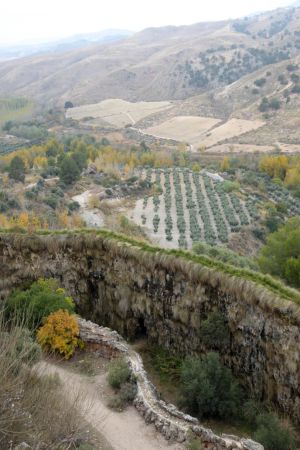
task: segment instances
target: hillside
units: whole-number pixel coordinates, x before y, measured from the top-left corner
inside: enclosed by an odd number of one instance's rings
[[[68,99],[77,104],[93,103],[108,98],[121,98],[132,101],[143,100],[180,100],[212,90],[227,86],[263,67],[296,58],[300,53],[300,42],[298,35],[300,20],[300,8],[282,9],[241,20],[195,24],[191,26],[171,27],[147,29],[123,41],[106,45],[93,44],[65,53],[34,56],[1,64],[0,73],[0,95],[27,95],[44,104],[61,104]]]

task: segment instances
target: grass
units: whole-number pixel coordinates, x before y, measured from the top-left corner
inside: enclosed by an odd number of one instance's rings
[[[166,263],[170,256],[170,264],[173,257],[183,262],[199,265],[199,274],[201,270],[201,267],[209,270],[217,275],[228,275],[231,281],[237,284],[237,280],[253,282],[255,286],[246,285],[241,286],[241,290],[245,291],[255,287],[264,288],[266,292],[283,300],[289,300],[300,306],[300,292],[287,286],[280,281],[268,275],[265,275],[246,268],[239,268],[213,259],[203,255],[197,255],[184,250],[164,249],[149,244],[111,231],[102,229],[101,230],[81,229],[79,230],[56,230],[52,231],[46,230],[37,231],[34,235],[28,235],[28,243],[36,236],[57,236],[94,235],[102,239],[120,244],[124,244],[124,248],[130,248],[150,254],[158,258],[165,259]],[[20,229],[14,230],[6,229],[0,229],[0,234],[11,235],[21,234],[25,235],[27,231]],[[263,292],[259,293],[255,297],[263,296]],[[189,265],[188,270],[193,270]]]

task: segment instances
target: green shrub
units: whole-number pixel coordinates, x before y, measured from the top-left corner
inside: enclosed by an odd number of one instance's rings
[[[149,351],[153,366],[159,375],[162,380],[171,380],[177,383],[180,378],[181,372],[182,359],[177,356],[171,355],[169,351],[163,348],[156,346],[152,346],[154,347],[150,347]]]
[[[259,263],[262,270],[276,276],[280,276],[293,286],[300,287],[300,266],[299,262],[300,246],[300,216],[289,219],[278,231],[276,231],[268,236],[266,245],[262,249],[259,259]]]
[[[182,405],[186,407],[191,414],[195,414],[200,417],[210,417],[223,418],[237,415],[241,401],[241,390],[237,382],[233,377],[230,370],[221,364],[218,354],[214,353],[210,353],[201,358],[187,358],[184,362],[182,367],[181,382],[181,389]]]
[[[255,79],[254,83],[256,86],[261,87],[266,84],[266,80],[267,81],[265,78],[261,78],[256,80]]]
[[[69,311],[70,313],[74,312],[74,304],[71,298],[66,296],[64,289],[60,288],[56,280],[52,279],[41,279],[32,284],[30,288],[26,290],[17,290],[11,294],[7,301],[6,309],[7,315],[9,319],[16,317],[22,320],[28,321],[28,328],[33,329],[37,328],[41,325],[43,318],[56,311],[62,309]]]
[[[257,429],[254,435],[254,439],[259,442],[264,446],[265,450],[293,450],[295,447],[293,436],[290,430],[282,425],[279,420],[275,415],[269,413],[258,415],[256,422],[257,424]]]
[[[116,359],[111,362],[109,366],[108,377],[108,381],[111,387],[115,389],[120,389],[122,384],[126,383],[129,380],[131,372],[129,367],[127,363],[124,359]]]
[[[108,381],[111,387],[117,390],[113,396],[109,400],[108,405],[109,407],[118,411],[123,411],[128,404],[132,403],[137,393],[137,389],[136,380],[132,376],[131,371],[127,363],[124,359],[116,359],[111,362],[109,366],[108,377]]]
[[[25,178],[25,165],[23,161],[19,156],[15,156],[11,161],[8,171],[9,175],[10,178],[17,182],[24,182]]]
[[[125,382],[127,383],[122,384],[120,388],[119,395],[120,398],[125,404],[132,403],[137,393],[137,388],[135,383],[129,382]]]
[[[239,182],[224,181],[223,186],[224,191],[228,193],[228,192],[237,191],[240,189],[240,185]]]
[[[200,327],[199,336],[203,344],[210,349],[216,349],[220,350],[225,348],[229,345],[230,341],[230,335],[228,327],[224,317],[221,313],[217,311],[213,311],[208,315],[207,319],[202,322]]]
[[[243,416],[248,425],[253,429],[255,429],[257,421],[257,417],[263,412],[263,408],[262,404],[252,399],[249,399],[244,403],[242,413]]]
[[[242,267],[248,268],[253,270],[257,270],[258,266],[256,262],[250,258],[242,256],[224,246],[219,245],[215,246],[210,245],[200,242],[198,242],[193,245],[193,252],[199,255],[206,255],[216,260],[233,265],[233,266]]]

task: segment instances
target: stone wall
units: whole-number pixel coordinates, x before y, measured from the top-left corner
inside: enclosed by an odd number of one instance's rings
[[[142,360],[138,353],[132,350],[118,333],[107,328],[79,318],[80,336],[86,345],[86,349],[107,358],[124,357],[131,369],[137,384],[137,394],[133,404],[148,424],[152,424],[167,440],[176,441],[183,444],[187,439],[191,430],[195,436],[199,437],[207,450],[263,450],[263,446],[251,440],[223,434],[220,436],[216,435],[213,431],[202,426],[197,419],[185,414],[177,409],[174,405],[166,403],[160,399],[155,388],[149,380],[143,366]]]
[[[296,422],[300,422],[300,320],[299,307],[295,304],[276,297],[265,289],[251,282],[224,274],[195,263],[160,252],[143,251],[135,246],[90,234],[33,236],[0,234],[0,298],[5,298],[12,289],[40,277],[56,277],[77,302],[79,312],[86,318],[117,330],[124,336],[131,338],[146,334],[151,342],[162,346],[177,354],[199,354],[205,350],[199,338],[199,328],[201,323],[213,309],[219,310],[227,320],[230,333],[230,342],[222,352],[221,356],[224,361],[259,400],[270,401]]]

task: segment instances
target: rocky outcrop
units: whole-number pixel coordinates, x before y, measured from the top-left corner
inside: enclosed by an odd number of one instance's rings
[[[133,402],[135,407],[143,417],[146,423],[151,424],[168,440],[176,441],[182,443],[186,441],[190,430],[196,436],[200,438],[206,449],[215,450],[222,450],[226,449],[237,450],[263,450],[263,446],[249,439],[245,439],[234,436],[225,435],[217,436],[213,431],[202,426],[196,418],[189,416],[178,410],[174,405],[168,404],[159,399],[158,395],[154,386],[148,379],[142,360],[138,353],[132,350],[118,333],[107,328],[99,326],[89,321],[79,319],[80,335],[81,339],[85,342],[87,351],[93,351],[104,357],[111,358],[119,356],[123,356],[128,363],[136,380],[137,386],[137,395]]]
[[[172,353],[184,355],[188,354],[197,355],[206,350],[199,336],[199,327],[213,309],[217,309],[225,317],[230,334],[229,343],[221,350],[222,361],[234,372],[257,399],[272,402],[296,422],[300,422],[300,308],[296,304],[278,297],[272,291],[247,280],[205,266],[185,257],[176,257],[149,247],[143,248],[122,238],[118,240],[108,235],[86,234],[32,236],[0,234],[0,298],[5,298],[14,287],[25,285],[39,277],[56,277],[74,298],[83,317],[117,330],[125,337],[134,338],[142,334],[147,335],[150,342],[164,347]]]

